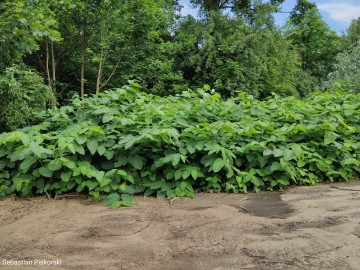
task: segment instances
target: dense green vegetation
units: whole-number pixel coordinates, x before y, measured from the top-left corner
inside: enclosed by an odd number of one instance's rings
[[[56,102],[52,92],[44,83],[44,79],[34,71],[25,66],[18,66],[14,65],[5,70],[4,74],[0,75],[0,109],[1,107],[0,116],[0,130],[11,130],[26,125],[28,125],[35,122],[36,118],[33,113],[42,110],[51,103]]]
[[[285,25],[280,28],[274,24],[274,14],[281,11],[281,4],[286,0],[191,0],[192,6],[200,8],[198,17],[182,16],[179,1],[169,0],[99,0],[95,1],[85,0],[5,0],[0,7],[0,185],[0,196],[15,193],[22,196],[42,194],[54,195],[72,191],[89,193],[94,198],[104,200],[113,207],[133,204],[132,194],[140,193],[162,197],[193,196],[195,190],[240,192],[278,189],[291,184],[313,184],[323,181],[348,180],[359,176],[359,160],[360,19],[353,20],[346,34],[340,36],[323,21],[315,4],[305,0],[298,0]]]
[[[4,195],[16,192],[23,196],[47,193],[53,195],[71,191],[88,192],[95,198],[102,198],[113,207],[133,204],[132,193],[143,193],[147,196],[156,193],[158,197],[193,196],[196,188],[206,191],[246,192],[249,188],[255,190],[280,188],[290,184],[312,184],[328,180],[349,180],[360,173],[360,154],[360,94],[330,93],[314,93],[304,100],[298,100],[293,97],[281,98],[275,95],[263,101],[241,92],[237,97],[224,100],[220,95],[209,88],[188,91],[176,96],[161,97],[140,92],[140,85],[134,83],[130,86],[113,90],[82,100],[76,97],[70,105],[48,111],[40,124],[0,135],[0,167],[1,171],[0,194]]]

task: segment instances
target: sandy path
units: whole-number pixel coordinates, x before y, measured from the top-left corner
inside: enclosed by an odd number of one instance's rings
[[[173,201],[159,200],[152,198],[137,198],[139,204],[132,208],[109,210],[100,203],[89,203],[84,199],[73,199],[51,200],[44,198],[24,199],[6,198],[0,202],[0,269],[176,269],[294,269],[334,269],[338,270],[360,269],[360,191],[359,181],[351,184],[335,184],[340,188],[353,190],[342,190],[334,188],[330,185],[320,185],[316,187],[298,187],[289,189],[285,192],[264,192],[257,194],[198,194],[195,199],[180,198]],[[41,260],[57,262],[62,264],[55,266],[38,266]],[[4,264],[21,261],[34,264],[29,266],[10,266]]]

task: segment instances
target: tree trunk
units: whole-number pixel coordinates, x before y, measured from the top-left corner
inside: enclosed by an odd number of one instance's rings
[[[84,77],[85,71],[85,44],[84,37],[82,38],[81,51],[81,89],[80,87],[81,98],[84,98],[85,91],[84,87],[85,81],[85,75]]]
[[[49,62],[49,48],[47,40],[45,44],[46,46],[46,64],[45,62],[46,68],[46,72],[47,76],[48,86],[51,90],[53,90],[52,87],[52,80],[50,75]]]
[[[55,96],[56,94],[56,90],[57,92],[56,85],[56,67],[54,51],[54,45],[52,40],[51,43],[51,51],[52,67],[52,89]]]
[[[100,92],[101,83],[102,79],[103,67],[105,59],[104,58],[104,50],[105,49],[101,48],[100,58],[98,70],[98,73],[96,85],[96,94],[97,96]]]

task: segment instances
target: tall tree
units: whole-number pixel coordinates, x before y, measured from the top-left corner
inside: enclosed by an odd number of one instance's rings
[[[323,84],[324,87],[328,89],[335,89],[340,88],[341,90],[350,91],[358,93],[360,92],[360,18],[352,20],[345,37],[345,47],[344,51],[340,52],[335,58],[336,61],[333,67],[333,71],[328,75],[328,79]]]
[[[302,68],[308,75],[318,82],[326,77],[331,72],[335,57],[341,47],[341,42],[336,32],[331,30],[327,24],[322,19],[317,7],[305,0],[299,0],[285,27],[285,35],[298,51]]]
[[[346,40],[347,46],[354,46],[360,43],[360,17],[356,19],[354,19],[352,20],[350,25],[348,29],[347,30]]]
[[[315,3],[310,2],[307,0],[298,0],[297,3],[293,9],[290,13],[290,20],[292,23],[292,24],[296,25],[300,24],[303,19],[304,19],[306,14],[309,10],[316,9],[317,7]]]
[[[74,91],[79,92],[82,97],[87,93],[98,93],[107,87],[113,87],[126,83],[128,79],[139,79],[144,86],[164,90],[163,81],[178,80],[179,76],[172,73],[172,59],[171,55],[172,47],[170,43],[171,27],[174,22],[175,9],[179,6],[171,0],[154,1],[150,0],[135,0],[131,1],[103,0],[92,1],[88,0],[65,0],[66,4],[60,5],[55,1],[50,6],[54,12],[59,23],[59,30],[64,38],[63,42],[55,44],[50,43],[42,43],[43,54],[27,57],[27,63],[37,66],[49,80],[55,77],[49,67],[56,66],[56,75],[59,79],[55,84],[59,86],[58,92],[63,95]],[[55,53],[55,64],[51,65]],[[37,59],[41,60],[36,64]]]
[[[289,42],[283,39],[279,31],[274,31],[272,27],[259,28],[255,26],[250,26],[245,23],[242,18],[229,16],[212,11],[207,19],[198,21],[191,17],[184,20],[176,36],[176,41],[179,45],[176,61],[190,86],[201,86],[209,83],[225,96],[236,95],[236,91],[245,91],[261,98],[268,96],[273,92],[283,95],[296,95],[295,84],[295,75],[298,68],[298,63],[295,52],[291,49]]]
[[[271,0],[265,3],[257,1],[249,0],[191,0],[190,2],[196,7],[200,7],[203,12],[208,13],[212,11],[219,11],[228,9],[229,10],[236,13],[251,13],[256,12],[256,7],[262,4],[268,5],[277,6],[277,7],[286,0]]]
[[[35,51],[39,50],[41,42],[45,40],[57,41],[61,40],[61,36],[58,30],[58,25],[54,13],[48,6],[46,0],[36,0],[32,1],[18,0],[4,0],[0,7],[0,48],[1,52],[0,57],[0,71],[4,71],[5,68],[16,62],[21,62],[24,56]]]

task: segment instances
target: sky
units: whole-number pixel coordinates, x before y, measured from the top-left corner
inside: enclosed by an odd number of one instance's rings
[[[351,20],[360,17],[360,0],[314,0],[310,2],[316,3],[316,4],[324,21],[329,25],[331,29],[335,30],[339,34],[345,33],[350,24]],[[183,5],[182,14],[185,15],[189,14],[195,16],[197,15],[197,10],[195,10],[190,7],[189,0],[180,0],[181,5]],[[296,0],[285,0],[285,1],[282,7],[282,11],[291,11],[296,3]],[[275,14],[276,24],[281,25],[285,22],[288,17],[288,14]]]

